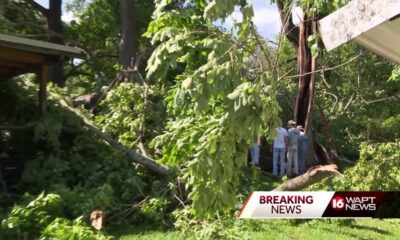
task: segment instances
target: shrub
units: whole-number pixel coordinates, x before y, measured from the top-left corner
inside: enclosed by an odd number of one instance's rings
[[[347,190],[362,191],[388,191],[398,189],[400,185],[400,175],[398,174],[400,170],[400,141],[393,142],[374,144],[362,144],[360,150],[360,158],[354,167],[347,169],[344,173],[344,179],[336,178],[329,178],[320,183],[310,187],[309,190],[322,190],[343,191]]]
[[[63,210],[62,200],[60,196],[56,194],[47,194],[41,193],[38,197],[25,206],[23,205],[17,205],[13,207],[9,215],[1,222],[0,233],[0,239],[44,239],[48,240],[53,239],[72,239],[76,240],[99,239],[111,239],[99,233],[96,233],[89,227],[84,224],[81,217],[72,222],[66,219],[62,218]]]

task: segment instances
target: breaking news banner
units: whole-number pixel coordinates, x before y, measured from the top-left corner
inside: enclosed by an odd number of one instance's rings
[[[247,199],[240,212],[239,218],[244,219],[292,218],[400,218],[400,192],[354,192],[350,191],[344,192],[281,192],[277,191],[267,192],[253,192]]]

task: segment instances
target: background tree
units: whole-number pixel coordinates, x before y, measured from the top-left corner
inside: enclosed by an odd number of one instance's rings
[[[32,5],[34,9],[41,13],[45,18],[47,22],[47,26],[48,40],[51,42],[59,44],[64,44],[64,33],[63,29],[64,29],[61,17],[62,15],[62,0],[49,0],[49,8],[47,9],[42,6],[33,0],[26,0],[26,2]],[[65,87],[64,64],[64,60],[60,59],[58,63],[53,66],[49,68],[50,73],[49,77],[51,81],[55,83],[59,87]]]
[[[137,54],[139,38],[137,35],[138,31],[136,12],[135,1],[125,0],[120,0],[121,16],[121,27],[122,25],[121,34],[121,39],[119,45],[119,62],[121,65],[123,71],[122,77],[128,81],[132,79],[133,74],[128,72],[128,70],[132,71],[139,66],[134,66],[138,64],[139,53]]]

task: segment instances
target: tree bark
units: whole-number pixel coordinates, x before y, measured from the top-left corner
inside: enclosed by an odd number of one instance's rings
[[[306,131],[309,126],[311,122],[309,116],[311,117],[312,93],[314,83],[313,79],[315,78],[314,70],[315,66],[315,59],[312,58],[311,51],[307,44],[307,40],[308,36],[312,34],[311,26],[313,21],[309,21],[305,13],[300,23],[299,40],[298,48],[297,53],[297,58],[298,72],[300,76],[298,82],[298,90],[296,100],[294,116],[296,123],[305,127]],[[306,127],[306,121],[309,124]]]
[[[133,78],[132,74],[129,70],[134,70],[137,55],[138,45],[138,32],[136,20],[136,16],[135,1],[131,0],[120,0],[121,17],[122,35],[119,45],[119,61],[122,67],[123,73],[121,77],[126,81],[131,81]]]
[[[334,164],[330,164],[332,165],[321,165],[315,166],[309,169],[308,171],[301,175],[285,182],[273,190],[274,191],[298,191],[303,189],[309,186],[319,182],[325,178],[335,175],[343,176],[342,175],[338,170],[338,167]]]
[[[63,37],[63,26],[61,18],[62,14],[62,0],[49,0],[49,9],[46,16],[47,20],[47,25],[49,32],[50,30],[50,34],[49,41],[55,43],[60,44],[64,44]],[[50,68],[49,75],[50,75],[49,79],[59,87],[65,87],[65,79],[63,66],[64,62],[62,58],[55,65]]]
[[[282,22],[283,30],[287,39],[291,42],[296,51],[298,72],[299,73],[298,86],[294,111],[294,119],[298,125],[302,125],[304,127],[307,134],[311,140],[311,143],[309,144],[308,151],[314,151],[311,155],[317,162],[327,160],[322,146],[315,140],[315,136],[311,137],[312,133],[311,129],[312,123],[312,110],[314,94],[315,78],[316,58],[312,56],[311,49],[308,47],[307,40],[309,36],[317,32],[317,18],[310,18],[304,13],[298,27],[293,25],[291,14],[291,6],[285,5],[283,0],[279,0],[277,3],[278,8]]]
[[[110,136],[108,134],[104,133],[95,126],[93,122],[84,116],[77,110],[71,107],[63,100],[55,94],[50,93],[57,99],[58,99],[61,105],[68,110],[81,118],[88,129],[97,136],[112,146],[124,152],[128,155],[131,160],[146,167],[150,170],[160,175],[165,176],[169,175],[170,172],[168,168],[165,166],[148,157],[142,155],[131,149],[127,147],[115,140]]]

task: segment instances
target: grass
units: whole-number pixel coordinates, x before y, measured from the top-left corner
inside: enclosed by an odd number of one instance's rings
[[[313,239],[317,240],[322,239],[336,240],[349,239],[367,240],[368,239],[377,239],[381,240],[388,239],[400,239],[400,219],[391,220],[373,219],[360,219],[352,221],[344,222],[340,220],[283,220],[278,220],[240,220],[241,230],[240,235],[245,239],[263,239],[292,240]],[[194,239],[194,233],[190,232],[184,233],[180,231],[172,229],[166,230],[156,230],[148,225],[146,226],[138,226],[124,229],[118,233],[116,239],[127,240],[147,240],[160,239],[165,240]],[[262,175],[261,180],[252,187],[255,190],[268,191],[276,187],[284,180],[266,175]]]
[[[249,239],[286,239],[290,240],[313,239],[329,239],[333,240],[346,239],[357,239],[361,240],[374,239],[384,240],[385,239],[400,239],[400,220],[361,219],[351,224],[343,225],[334,224],[324,220],[297,221],[279,220],[249,220],[246,224],[246,230],[242,232],[241,237]],[[166,231],[148,230],[144,230],[139,227],[125,230],[117,239],[126,240],[147,240],[160,239],[165,240],[174,239],[194,239],[193,234],[189,233],[184,233],[174,230]]]

